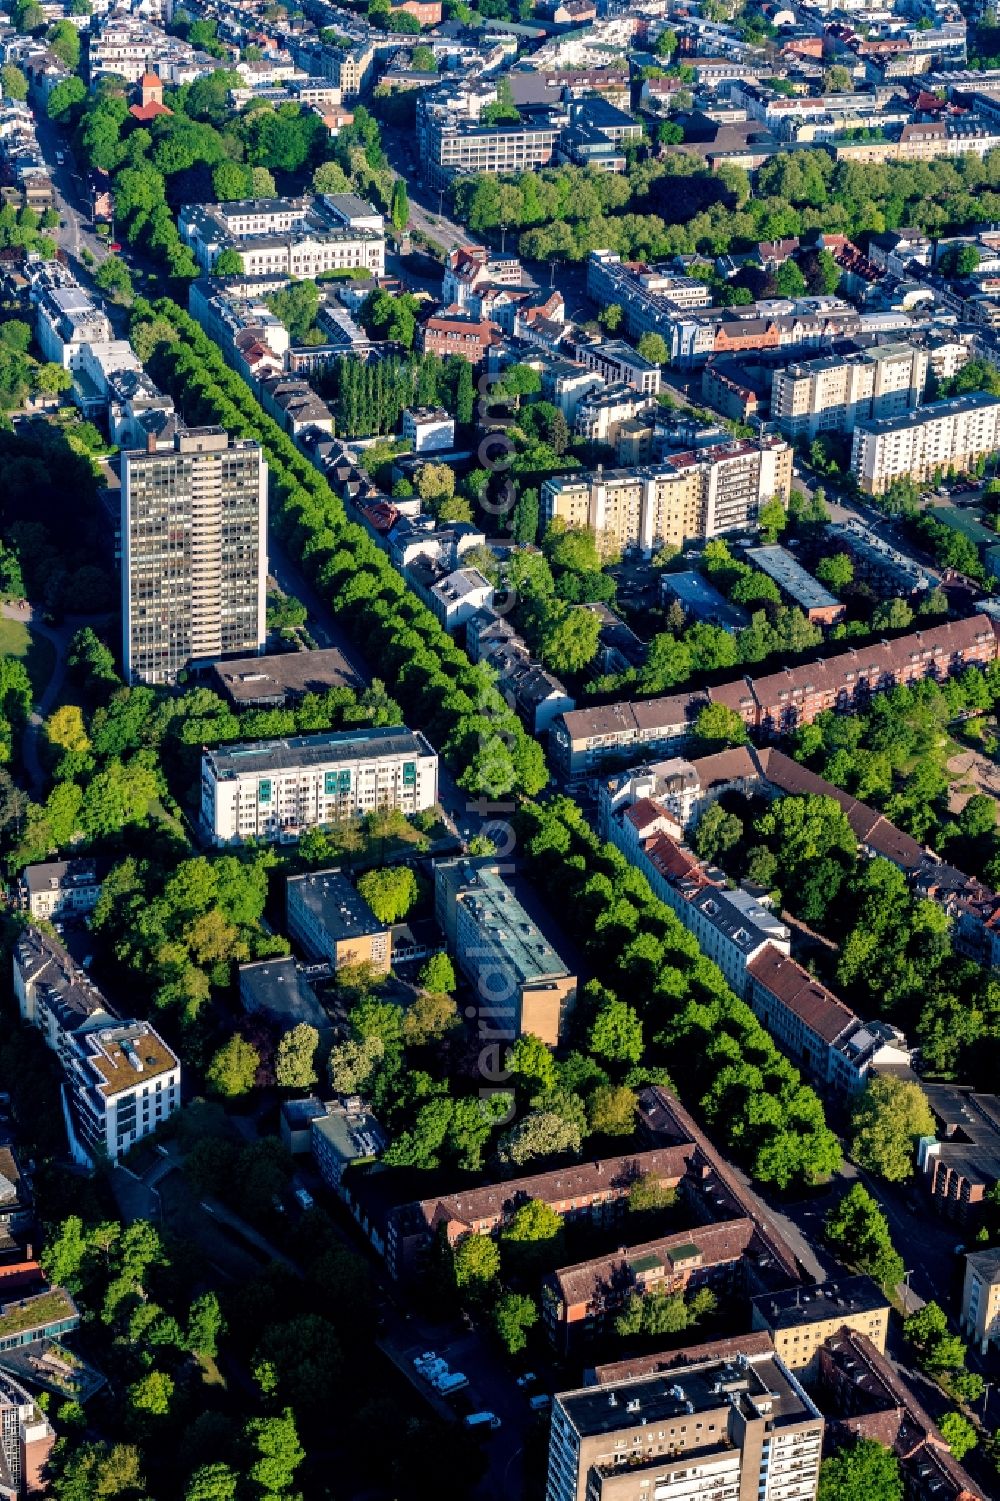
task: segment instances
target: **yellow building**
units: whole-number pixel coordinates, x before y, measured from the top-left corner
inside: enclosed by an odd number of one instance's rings
[[[849,1276],[815,1285],[761,1296],[753,1300],[752,1328],[770,1333],[776,1352],[789,1369],[808,1380],[817,1375],[818,1353],[825,1341],[845,1327],[865,1334],[880,1353],[885,1354],[890,1305],[876,1282],[867,1276]]]
[[[735,440],[673,455],[656,464],[555,476],[545,481],[540,494],[544,521],[560,518],[571,526],[590,528],[609,550],[639,547],[647,556],[666,546],[681,549],[689,543],[755,527],[759,508],[776,496],[786,503],[791,485],[793,453],[789,444],[782,439],[766,438],[758,442]]]
[[[990,1343],[1000,1344],[1000,1248],[968,1254],[965,1258],[965,1271],[961,1309],[961,1331],[980,1345],[981,1351],[985,1353]]]

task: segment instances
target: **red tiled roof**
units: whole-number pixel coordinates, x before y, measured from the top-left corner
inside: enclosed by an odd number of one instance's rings
[[[785,956],[774,945],[766,945],[748,964],[749,973],[764,986],[811,1031],[828,1043],[832,1043],[857,1019],[855,1013],[793,960]]]
[[[152,100],[144,104],[131,105],[129,112],[132,117],[141,122],[145,122],[164,115],[169,116],[173,114],[172,110],[156,100]]]

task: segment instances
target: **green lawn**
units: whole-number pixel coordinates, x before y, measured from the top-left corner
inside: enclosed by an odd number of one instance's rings
[[[26,624],[0,615],[0,655],[16,657],[23,661],[31,679],[36,699],[44,688],[51,675],[55,657],[54,648],[48,640],[36,634],[32,634]]]

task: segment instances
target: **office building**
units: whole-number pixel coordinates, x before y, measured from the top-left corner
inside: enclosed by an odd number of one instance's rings
[[[192,664],[207,664],[223,656],[262,651],[266,636],[267,515],[267,468],[259,442],[230,439],[223,428],[211,427],[176,431],[171,448],[127,451],[121,457],[123,667],[127,682],[167,685]]]
[[[178,215],[178,227],[182,240],[191,248],[204,272],[210,272],[219,254],[230,249],[240,254],[244,272],[250,276],[282,275],[294,278],[313,278],[326,272],[360,270],[379,277],[385,274],[385,241],[381,215],[353,195],[308,196],[297,198],[281,198],[184,205]]]
[[[366,964],[381,972],[387,972],[390,966],[391,942],[389,929],[379,921],[357,889],[339,870],[330,869],[287,877],[286,902],[289,934],[311,960],[329,963],[335,971],[346,965]]]
[[[319,1173],[329,1188],[346,1198],[343,1186],[345,1172],[352,1166],[359,1167],[374,1160],[387,1144],[387,1138],[379,1124],[360,1100],[354,1096],[343,1100],[327,1103],[322,1114],[313,1115],[310,1126],[310,1148]]]
[[[927,380],[928,356],[924,350],[904,344],[885,345],[853,355],[825,357],[793,364],[774,372],[771,401],[771,417],[785,436],[812,442],[821,432],[853,433],[857,421],[898,417],[918,406]]]
[[[58,1058],[64,1074],[64,1094],[72,1124],[71,1146],[76,1160],[91,1163],[105,1156],[114,1162],[155,1129],[180,1105],[180,1061],[147,1022],[122,1020],[58,940],[32,926],[22,931],[13,951],[14,990],[22,1019],[36,1026]]]
[[[817,1407],[778,1355],[767,1353],[679,1365],[667,1372],[556,1395],[551,1422],[546,1501],[693,1501],[813,1501],[817,1491],[824,1422]]]
[[[544,521],[560,518],[572,526],[588,527],[617,550],[639,547],[648,556],[666,546],[680,549],[691,542],[755,528],[760,507],[775,497],[786,501],[792,482],[792,449],[783,439],[765,438],[757,442],[733,440],[675,454],[656,465],[549,477],[542,486],[540,500]]]
[[[552,1046],[556,1046],[576,997],[577,981],[499,873],[499,868],[488,861],[458,859],[435,864],[435,908],[437,919],[458,962],[490,1016],[492,1029],[514,1040],[527,1032]]]
[[[55,1433],[45,1414],[28,1391],[7,1372],[0,1371],[0,1501],[21,1501],[42,1495],[48,1487],[46,1464],[55,1440]]]
[[[428,184],[434,190],[445,187],[452,178],[460,175],[498,173],[507,174],[536,170],[551,165],[562,127],[555,120],[533,123],[482,125],[456,116],[428,118],[422,127],[420,117],[424,100],[418,100],[418,139],[421,145],[421,161]]]
[[[703,282],[670,272],[661,271],[642,264],[623,263],[619,255],[611,250],[595,249],[590,252],[587,265],[587,295],[599,306],[616,305],[622,307],[625,332],[637,340],[644,332],[659,332],[669,340],[674,318],[678,311],[706,307],[711,304],[711,294]]]
[[[1000,400],[984,392],[976,392],[931,403],[901,416],[859,423],[855,426],[850,467],[861,489],[871,494],[882,494],[895,480],[907,478],[922,483],[951,469],[964,473],[974,467],[979,459],[989,456],[1000,446]]]
[[[382,727],[369,730],[310,735],[280,740],[222,746],[202,753],[201,814],[204,828],[215,845],[239,844],[255,838],[271,842],[294,842],[305,829],[328,825],[381,808],[395,808],[408,815],[433,807],[437,801],[438,757],[422,734],[400,727]]]
[[[776,1353],[788,1368],[807,1381],[814,1380],[818,1371],[820,1350],[826,1340],[845,1328],[864,1334],[881,1354],[885,1353],[891,1305],[876,1282],[868,1276],[858,1275],[829,1280],[806,1289],[798,1288],[759,1296],[752,1301],[752,1328],[770,1333]]]

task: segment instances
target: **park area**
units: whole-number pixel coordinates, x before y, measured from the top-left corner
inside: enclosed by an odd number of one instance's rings
[[[50,642],[38,633],[31,631],[25,622],[0,615],[0,658],[11,658],[20,661],[27,671],[36,701],[51,676],[55,658],[54,649]]]

